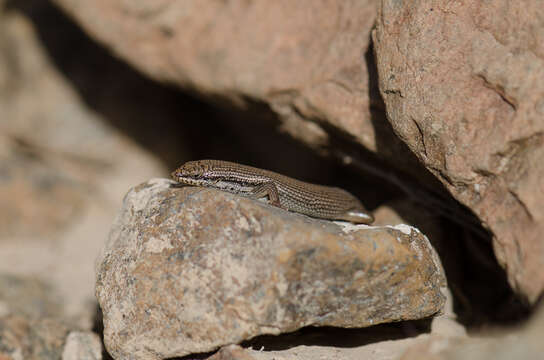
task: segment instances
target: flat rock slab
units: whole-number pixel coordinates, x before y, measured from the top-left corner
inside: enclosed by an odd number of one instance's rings
[[[173,181],[156,179],[133,188],[126,196],[107,243],[97,261],[96,272],[96,294],[104,315],[104,336],[107,349],[116,359],[158,359],[212,351],[223,345],[237,343],[258,335],[288,332],[310,325],[320,326],[363,327],[386,322],[425,318],[441,311],[445,298],[441,291],[446,284],[440,261],[426,237],[410,226],[376,227],[318,220],[270,206],[266,203],[211,189],[192,187],[175,187]]]

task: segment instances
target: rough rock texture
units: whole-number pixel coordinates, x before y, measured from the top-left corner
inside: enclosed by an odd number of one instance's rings
[[[62,355],[62,360],[102,360],[102,344],[98,335],[93,333],[73,331],[67,336]]]
[[[544,288],[544,206],[544,121],[544,9],[540,0],[475,2],[409,1],[382,0],[377,23],[373,36],[380,82],[380,90],[386,105],[388,117],[395,131],[419,158],[447,187],[456,198],[471,208],[493,232],[495,254],[506,270],[511,286],[534,303]]]
[[[168,173],[158,161],[170,164],[211,153],[241,161],[255,162],[268,168],[290,161],[303,172],[317,168],[317,179],[334,182],[319,160],[312,166],[295,155],[289,160],[278,154],[284,147],[266,145],[252,130],[264,124],[259,121],[224,121],[223,127],[192,107],[193,100],[180,101],[181,94],[150,79],[161,79],[233,102],[244,101],[252,111],[256,102],[280,116],[279,126],[312,145],[330,144],[335,151],[355,142],[390,159],[401,168],[405,154],[392,147],[390,138],[380,136],[380,128],[390,127],[383,117],[368,34],[375,19],[376,2],[238,2],[195,2],[56,1],[83,23],[88,32],[109,45],[123,60],[118,60],[83,34],[48,1],[32,0],[0,1],[0,274],[0,359],[95,357],[98,351],[96,335],[81,331],[92,328],[96,309],[93,262],[126,190],[143,180]],[[449,35],[432,61],[459,50],[449,40],[462,42],[473,35],[457,25],[472,15],[474,27],[483,25],[482,40],[474,42],[475,51],[462,49],[472,63],[477,85],[452,86],[440,97],[452,102],[467,92],[469,102],[458,107],[467,120],[483,94],[515,115],[509,118],[517,132],[521,123],[530,133],[542,118],[525,124],[521,114],[539,110],[540,82],[531,84],[541,70],[532,60],[542,58],[542,25],[532,20],[540,15],[532,2],[480,2],[476,4],[433,2],[450,17],[425,16],[420,21],[442,23],[442,36]],[[300,332],[309,335],[293,345],[284,339],[293,333],[277,337],[275,350],[224,348],[216,356],[251,356],[260,360],[367,359],[371,360],[398,359],[403,350],[424,340],[423,353],[448,358],[473,349],[485,359],[506,354],[511,358],[530,358],[533,344],[525,342],[525,332],[482,343],[447,339],[461,336],[464,330],[450,319],[434,318],[432,334],[415,337],[412,322],[385,324],[363,329],[303,328]],[[498,287],[465,259],[474,252],[462,230],[440,225],[432,211],[427,225],[416,226],[429,236],[438,250],[444,244],[452,244],[460,252],[443,251],[443,263],[463,271],[460,282],[473,281],[488,297]],[[526,139],[508,144],[505,151],[491,156],[491,162],[511,158],[495,181],[511,184],[541,166],[532,151],[539,144],[528,134]],[[388,213],[374,212],[381,224],[408,223],[421,215],[419,202],[411,205],[399,199],[387,198],[374,204],[397,200]],[[454,272],[448,272],[448,282],[463,307],[474,309],[474,299],[481,299],[479,292],[458,290]],[[533,201],[541,201],[531,176],[527,185],[514,190],[534,213]],[[500,147],[471,122],[469,128],[477,142],[462,144],[477,152],[486,144]],[[162,39],[155,29],[179,14],[182,5],[187,16],[173,26],[182,30]],[[525,238],[533,223],[510,227],[522,215],[505,216],[504,227]],[[412,83],[423,91],[430,80],[417,66],[410,67],[419,77]],[[430,32],[423,32],[408,47],[420,53]],[[424,126],[422,132],[429,154],[436,154],[433,137]],[[513,51],[504,57],[500,46],[484,39],[486,34]],[[396,336],[373,336],[384,327],[397,329]],[[243,136],[238,128],[245,130],[245,152],[232,145]],[[338,178],[357,184],[363,178],[353,173]],[[460,168],[447,152],[448,167],[444,173]],[[502,315],[510,310],[490,303],[489,310]],[[501,214],[502,207],[486,209],[488,218]],[[193,49],[204,53],[208,48],[214,51],[204,62]],[[143,70],[150,78],[137,74],[124,60]],[[523,156],[537,164],[525,172]],[[352,167],[363,148],[354,146]],[[467,69],[463,57],[454,60],[460,69]],[[489,128],[498,133],[504,128],[489,121]],[[209,129],[215,129],[222,141],[214,141]],[[341,341],[330,341],[329,335],[336,330]],[[458,6],[484,6],[480,12]],[[484,102],[481,113],[495,109]],[[371,192],[385,193],[379,183]],[[532,250],[522,246],[521,259]],[[399,31],[396,36],[405,38],[412,33]],[[473,189],[484,189],[485,182],[478,182]],[[493,230],[500,235],[500,217]],[[286,42],[294,51],[284,51]],[[267,127],[263,137],[271,137]],[[405,63],[413,65],[413,56]]]
[[[370,39],[370,31],[376,16],[376,0],[323,1],[265,1],[249,2],[244,0],[203,2],[198,0],[180,1],[165,0],[158,2],[55,0],[58,4],[74,17],[93,36],[110,47],[116,53],[155,79],[164,80],[195,89],[201,93],[227,98],[235,104],[242,104],[248,100],[264,104],[278,115],[284,130],[311,145],[327,145],[333,128],[376,152],[377,147],[375,130],[382,125],[371,122],[371,105],[379,105],[380,100],[376,89],[370,89],[366,58]],[[399,141],[391,138],[390,147],[383,152],[393,152],[392,146]]]
[[[107,349],[116,358],[126,357],[155,359],[209,351],[226,344],[239,342],[261,334],[279,334],[310,325],[360,327],[387,322],[423,318],[438,313],[444,304],[444,297],[441,291],[445,281],[439,260],[426,238],[418,231],[407,226],[389,227],[368,227],[318,220],[272,207],[257,201],[210,189],[190,187],[173,187],[171,181],[159,179],[138,186],[128,193],[103,252],[97,261],[97,281],[96,294],[104,315],[104,336]]]

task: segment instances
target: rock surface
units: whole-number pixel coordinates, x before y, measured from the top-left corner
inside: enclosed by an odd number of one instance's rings
[[[370,80],[368,59],[373,62],[369,51],[370,31],[375,21],[377,0],[350,0],[341,2],[280,0],[272,2],[222,1],[208,1],[190,0],[181,2],[166,0],[155,2],[54,0],[70,14],[94,37],[109,47],[117,54],[153,78],[192,88],[201,93],[226,98],[232,103],[239,105],[249,102],[263,103],[277,115],[283,130],[306,143],[319,147],[328,144],[340,136],[352,139],[375,152],[382,141],[389,145],[380,149],[384,154],[394,155],[400,143],[395,137],[386,135],[387,124],[371,120],[371,107],[380,107],[382,103],[377,90],[369,86]]]
[[[368,227],[318,220],[272,207],[257,201],[210,189],[187,187],[173,187],[172,181],[157,179],[134,188],[126,196],[107,243],[97,262],[97,281],[96,294],[104,315],[104,336],[107,349],[116,358],[156,359],[210,351],[228,343],[235,343],[263,334],[279,334],[310,325],[322,326],[361,327],[387,322],[423,318],[440,312],[445,300],[442,291],[445,281],[440,263],[428,240],[417,230],[407,226],[391,227]]]
[[[494,234],[494,252],[507,273],[511,286],[533,303],[544,290],[544,206],[544,121],[544,21],[544,9],[540,0],[476,2],[409,1],[382,0],[373,36],[380,82],[380,90],[386,105],[388,117],[395,131],[433,174],[442,181],[454,197],[472,209]]]
[[[85,332],[73,331],[67,336],[62,355],[62,360],[102,360],[102,344],[98,335],[90,332]]]

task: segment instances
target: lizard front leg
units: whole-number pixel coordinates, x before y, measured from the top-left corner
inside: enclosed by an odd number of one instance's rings
[[[254,187],[249,196],[256,199],[267,197],[271,205],[278,207],[283,208],[280,201],[279,194],[278,190],[276,186],[273,182],[267,182]]]

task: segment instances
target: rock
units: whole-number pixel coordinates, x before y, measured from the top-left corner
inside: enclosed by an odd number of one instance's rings
[[[377,0],[330,2],[321,0],[297,2],[287,0],[249,3],[243,0],[202,2],[195,0],[181,2],[169,1],[145,3],[118,0],[105,3],[76,0],[54,0],[93,37],[106,45],[119,56],[154,79],[176,84],[186,89],[191,88],[198,93],[222,98],[237,106],[254,103],[265,104],[281,121],[281,129],[300,140],[323,150],[324,146],[347,136],[369,149],[397,159],[403,152],[399,151],[401,143],[391,132],[387,122],[371,121],[373,116],[384,119],[382,101],[372,79],[376,77],[369,48],[370,34],[376,15]]]
[[[448,287],[444,292],[446,299],[443,309],[442,314],[433,318],[431,325],[431,334],[434,336],[439,336],[443,338],[458,338],[467,336],[467,332],[464,326],[457,321],[457,316],[454,311],[454,299],[452,294]]]
[[[63,323],[51,318],[32,319],[24,315],[12,314],[6,316],[0,317],[0,359],[19,360],[56,360],[61,358],[62,351],[65,339],[69,329]]]
[[[440,312],[445,300],[441,290],[446,284],[439,260],[426,238],[417,230],[405,225],[394,227],[369,227],[319,220],[282,210],[257,201],[210,189],[191,187],[175,188],[170,180],[156,179],[135,187],[127,194],[104,249],[97,261],[96,272],[96,294],[103,312],[105,345],[114,358],[157,359],[211,351],[223,345],[235,343],[263,334],[289,332],[308,325],[321,326],[362,327],[380,323],[428,317]]]
[[[98,335],[91,332],[87,332],[71,331],[67,338],[62,355],[62,360],[102,360],[102,344]]]
[[[382,0],[373,36],[380,82],[380,88],[393,129],[434,175],[439,178],[455,198],[472,209],[494,235],[494,252],[507,273],[510,285],[531,302],[535,302],[544,290],[544,240],[541,235],[544,231],[544,161],[544,121],[544,38],[543,25],[544,9],[539,0],[486,2],[409,1]]]

